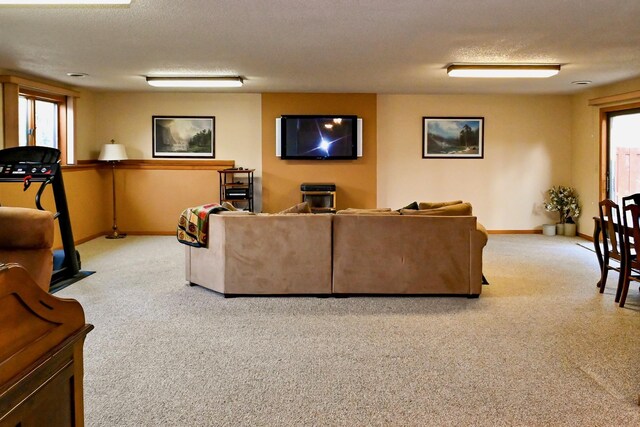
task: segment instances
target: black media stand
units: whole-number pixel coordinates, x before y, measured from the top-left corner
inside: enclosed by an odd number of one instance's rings
[[[336,185],[333,183],[302,183],[300,187],[301,191],[301,200],[308,203],[313,213],[336,213]]]
[[[219,170],[220,192],[220,203],[228,202],[240,209],[247,210],[253,212],[254,208],[253,199],[254,187],[253,174],[255,169],[240,169],[233,168],[229,169]]]

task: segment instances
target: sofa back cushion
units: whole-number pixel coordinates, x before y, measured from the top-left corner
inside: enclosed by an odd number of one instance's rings
[[[376,208],[366,209],[350,208],[346,208],[348,209],[341,210],[336,213],[338,215],[398,215],[401,214],[397,211],[392,211],[391,208]]]
[[[415,201],[399,209],[397,209],[397,211],[401,211],[403,209],[410,209],[415,210],[419,209],[419,205],[418,202]]]
[[[309,202],[303,202],[281,211],[277,213],[280,214],[302,213],[312,213],[311,209],[308,203]]]
[[[441,208],[441,207],[454,205],[463,203],[463,201],[461,200],[452,200],[454,201],[434,202],[420,202],[418,205],[418,209],[422,210],[431,209]]]
[[[256,215],[254,212],[241,210],[231,210],[227,211],[219,211],[211,215],[233,216],[237,216]]]
[[[472,207],[470,203],[459,203],[457,204],[449,205],[436,208],[420,210],[412,210],[404,209],[401,211],[402,215],[415,215],[438,216],[472,216]]]

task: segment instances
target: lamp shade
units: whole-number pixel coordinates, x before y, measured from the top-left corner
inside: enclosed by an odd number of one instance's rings
[[[120,144],[111,143],[107,144],[104,144],[101,150],[98,160],[103,161],[117,161],[124,160],[128,159],[124,145]]]

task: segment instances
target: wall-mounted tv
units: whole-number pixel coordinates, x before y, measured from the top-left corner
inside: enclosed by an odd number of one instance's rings
[[[295,159],[330,160],[345,160],[357,158],[357,116],[353,115],[284,115],[281,119],[281,159]]]

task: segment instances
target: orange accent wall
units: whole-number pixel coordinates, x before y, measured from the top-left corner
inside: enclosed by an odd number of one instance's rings
[[[377,203],[376,189],[377,141],[377,94],[323,94],[301,93],[264,93],[262,97],[262,146],[263,212],[277,212],[300,202],[300,184],[304,182],[334,182],[337,187],[337,209],[343,209],[348,207],[361,208],[375,208]],[[363,157],[353,160],[342,161],[282,160],[275,155],[275,119],[285,114],[335,114],[356,115],[363,119]]]
[[[234,166],[234,161],[203,162],[139,161],[126,161],[116,167],[117,226],[121,232],[136,234],[171,234],[175,232],[180,213],[187,207],[219,201],[219,175],[216,170]],[[77,243],[105,234],[111,230],[113,222],[112,187],[112,172],[108,165],[100,163],[62,169],[74,238]],[[41,183],[34,182],[27,192],[23,192],[21,183],[0,183],[0,203],[4,206],[15,206],[35,208],[35,195]],[[55,213],[55,205],[50,185],[43,194],[42,205],[46,209]],[[59,230],[56,224],[54,247],[62,247]]]
[[[97,235],[109,228],[111,213],[104,194],[110,187],[109,175],[103,170],[91,168],[72,172],[64,171],[65,189],[69,207],[75,241],[84,241]]]
[[[110,176],[102,169],[80,167],[78,168],[63,168],[63,177],[74,237],[75,242],[84,241],[101,233],[110,228],[111,208],[104,195],[106,189],[110,189]],[[35,196],[41,183],[34,182],[28,190],[23,192],[21,183],[0,183],[0,203],[4,206],[14,206],[35,208]],[[54,213],[56,209],[51,186],[48,186],[43,195],[42,202],[43,207]],[[55,231],[54,247],[58,248],[62,246],[59,229],[56,223]]]
[[[175,232],[180,214],[185,208],[219,201],[219,175],[216,170],[182,169],[164,169],[160,166],[156,169],[144,169],[139,166],[129,167],[125,166],[116,170],[117,223],[120,231],[125,233],[140,234],[169,234]],[[111,203],[112,198],[111,181],[108,187],[108,196],[104,199],[108,202],[110,219],[112,210]],[[233,166],[234,162],[230,161],[215,167],[221,169]],[[111,230],[111,222],[105,230]]]

